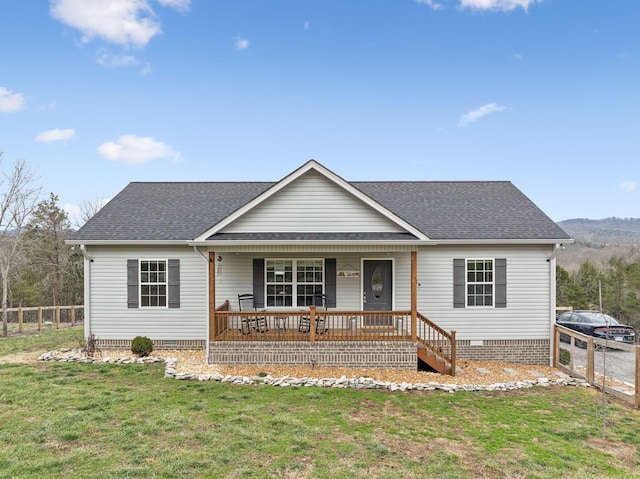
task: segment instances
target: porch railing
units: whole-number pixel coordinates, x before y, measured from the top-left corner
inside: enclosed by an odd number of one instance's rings
[[[437,370],[455,376],[456,362],[456,348],[455,331],[448,332],[443,329],[418,312],[417,315],[416,334],[418,343],[424,348],[418,350],[418,356],[424,361]]]
[[[346,340],[350,341],[369,340],[404,340],[411,339],[410,328],[411,311],[335,311],[319,310],[314,306],[301,310],[230,311],[227,303],[216,309],[210,329],[210,341],[232,341],[237,340],[264,341],[282,340],[325,341]]]

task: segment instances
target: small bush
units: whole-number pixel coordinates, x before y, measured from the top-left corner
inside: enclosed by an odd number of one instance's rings
[[[147,337],[138,336],[133,339],[131,346],[131,351],[136,355],[141,357],[145,357],[149,355],[153,350],[153,344],[152,340]]]
[[[85,338],[85,342],[81,344],[81,347],[88,357],[94,357],[94,355],[98,350],[97,344],[99,339],[92,333],[89,337]]]
[[[569,350],[561,348],[560,351],[559,356],[559,360],[560,364],[566,365],[569,364],[571,355]]]

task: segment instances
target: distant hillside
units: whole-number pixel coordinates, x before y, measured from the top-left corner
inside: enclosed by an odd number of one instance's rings
[[[608,243],[612,244],[619,243],[640,243],[640,218],[619,218],[614,217],[597,220],[587,219],[573,219],[562,221],[558,223],[568,234],[578,241],[588,243]]]
[[[625,258],[634,261],[640,258],[640,218],[619,218],[614,217],[596,220],[582,218],[565,220],[557,223],[576,241],[571,245],[566,245],[564,250],[558,254],[558,264],[571,272],[575,272],[583,262],[590,261],[595,267],[604,267],[611,257]]]

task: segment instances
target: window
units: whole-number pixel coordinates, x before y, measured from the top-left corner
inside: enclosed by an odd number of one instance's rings
[[[267,259],[265,263],[266,275],[266,307],[302,307],[314,304],[315,296],[323,294],[324,274],[324,262],[320,259],[302,259],[298,260],[282,259]]]
[[[164,260],[140,260],[140,303],[141,307],[167,307],[167,262]]]
[[[492,259],[482,259],[480,260],[474,259],[472,260],[467,260],[467,306],[493,306],[494,288],[494,264]]]
[[[156,307],[180,308],[180,259],[154,260],[127,259],[127,308]]]
[[[472,259],[454,258],[453,263],[453,273],[454,287],[453,308],[459,308],[492,306],[496,308],[507,308],[507,262],[506,258],[486,259]]]

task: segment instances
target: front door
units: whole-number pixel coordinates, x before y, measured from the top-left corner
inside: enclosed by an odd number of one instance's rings
[[[392,310],[392,260],[364,260],[363,265],[363,310],[368,311],[388,311]],[[366,315],[364,321],[364,326],[392,326],[392,319],[390,315]]]

